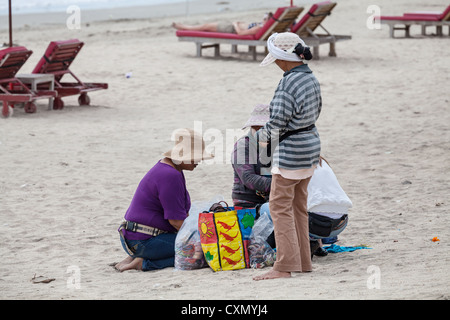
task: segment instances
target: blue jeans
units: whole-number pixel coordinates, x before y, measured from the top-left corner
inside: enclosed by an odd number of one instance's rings
[[[175,251],[174,249],[175,245],[176,233],[164,233],[146,240],[127,240],[120,237],[122,245],[127,253],[126,245],[135,253],[131,256],[135,258],[138,257],[143,258],[142,271],[148,271],[162,269],[168,267],[174,267]]]

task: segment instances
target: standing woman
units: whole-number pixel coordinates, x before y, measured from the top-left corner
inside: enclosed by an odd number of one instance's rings
[[[277,257],[273,269],[262,275],[252,278],[256,280],[272,279],[291,276],[291,272],[311,272],[312,268],[309,239],[307,204],[307,186],[320,157],[320,139],[315,123],[319,116],[322,104],[320,85],[310,69],[302,60],[311,60],[312,55],[309,49],[301,38],[292,32],[274,33],[267,41],[267,45],[269,53],[260,65],[265,66],[275,62],[285,73],[280,81],[270,104],[270,120],[258,131],[257,135],[259,142],[270,142],[272,151],[272,179],[269,206],[274,225],[275,238],[277,246]]]
[[[176,143],[171,150],[163,154],[163,158],[154,165],[142,179],[139,184],[119,230],[122,245],[128,256],[114,267],[118,270],[123,271],[135,269],[145,271],[155,270],[174,266],[175,250],[175,241],[177,233],[188,214],[191,204],[190,197],[186,187],[186,183],[183,171],[193,171],[200,161],[212,158],[213,156],[205,152],[205,144],[201,134],[189,129],[179,129],[173,133]]]

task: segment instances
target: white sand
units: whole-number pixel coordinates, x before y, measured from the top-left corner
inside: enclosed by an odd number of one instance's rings
[[[352,40],[337,44],[337,58],[327,57],[327,46],[321,47],[321,59],[308,63],[322,85],[323,111],[317,124],[322,140],[323,154],[330,162],[342,186],[353,202],[348,228],[339,236],[338,244],[346,246],[369,245],[372,249],[313,258],[313,273],[294,274],[292,278],[254,282],[252,276],[267,271],[250,269],[215,273],[208,268],[194,271],[177,271],[172,268],[154,272],[116,272],[109,264],[125,258],[116,230],[142,177],[171,145],[170,134],[178,127],[192,127],[200,122],[204,133],[208,130],[239,130],[255,104],[269,102],[282,73],[276,66],[261,68],[247,56],[231,56],[229,47],[223,46],[225,59],[212,59],[213,50],[205,52],[205,58],[195,58],[195,44],[179,42],[170,26],[174,19],[194,23],[222,18],[245,21],[258,19],[267,7],[286,5],[289,1],[264,2],[251,10],[254,1],[248,1],[247,7],[233,7],[219,12],[220,5],[208,15],[195,15],[194,6],[189,16],[132,19],[82,22],[80,30],[68,30],[64,23],[34,26],[31,19],[28,27],[14,29],[14,41],[35,51],[20,73],[30,73],[50,41],[77,38],[86,43],[71,69],[84,81],[109,82],[110,89],[90,94],[92,106],[79,107],[75,97],[65,98],[65,109],[48,111],[45,102],[39,102],[37,114],[27,114],[18,107],[12,118],[0,119],[0,257],[0,299],[446,299],[450,297],[449,255],[450,161],[450,107],[448,85],[450,78],[449,37],[437,38],[390,39],[386,25],[380,31],[366,28],[368,1],[349,0],[340,2],[324,25],[331,33],[352,35]],[[232,169],[228,163],[201,166],[185,174],[192,201],[208,200],[219,194],[231,203]],[[438,0],[423,5],[423,1],[398,1],[378,0],[383,14],[394,15],[413,10],[442,11],[448,1]],[[48,284],[30,282],[34,275],[56,279]],[[379,288],[371,288],[373,276],[371,270],[380,270]],[[229,153],[224,151],[218,158],[228,162]],[[79,288],[70,282],[79,273]],[[0,35],[7,42],[7,30],[1,30]],[[132,78],[125,79],[126,72],[132,72]],[[411,31],[420,35],[418,26]]]

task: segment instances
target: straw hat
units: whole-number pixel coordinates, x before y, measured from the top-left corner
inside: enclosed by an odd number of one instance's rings
[[[215,156],[205,152],[205,144],[203,138],[201,134],[191,129],[184,128],[175,130],[172,135],[172,140],[175,141],[175,146],[170,150],[162,154],[165,157],[170,158],[173,162],[197,163],[201,161],[213,158]]]
[[[294,51],[295,48],[300,42],[305,48],[306,46],[305,42],[296,34],[291,32],[285,32],[283,33],[275,33],[271,35],[267,41],[268,54],[261,63],[260,66],[266,66],[272,63],[276,60],[295,61],[303,61]]]
[[[259,104],[254,107],[254,108],[249,119],[247,121],[242,129],[243,129],[254,126],[263,126],[269,121],[270,117],[270,105],[263,104]]]

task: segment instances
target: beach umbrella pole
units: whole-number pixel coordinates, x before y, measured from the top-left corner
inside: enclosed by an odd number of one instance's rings
[[[11,47],[13,46],[12,39],[12,17],[11,4],[11,0],[9,0],[9,46]]]

